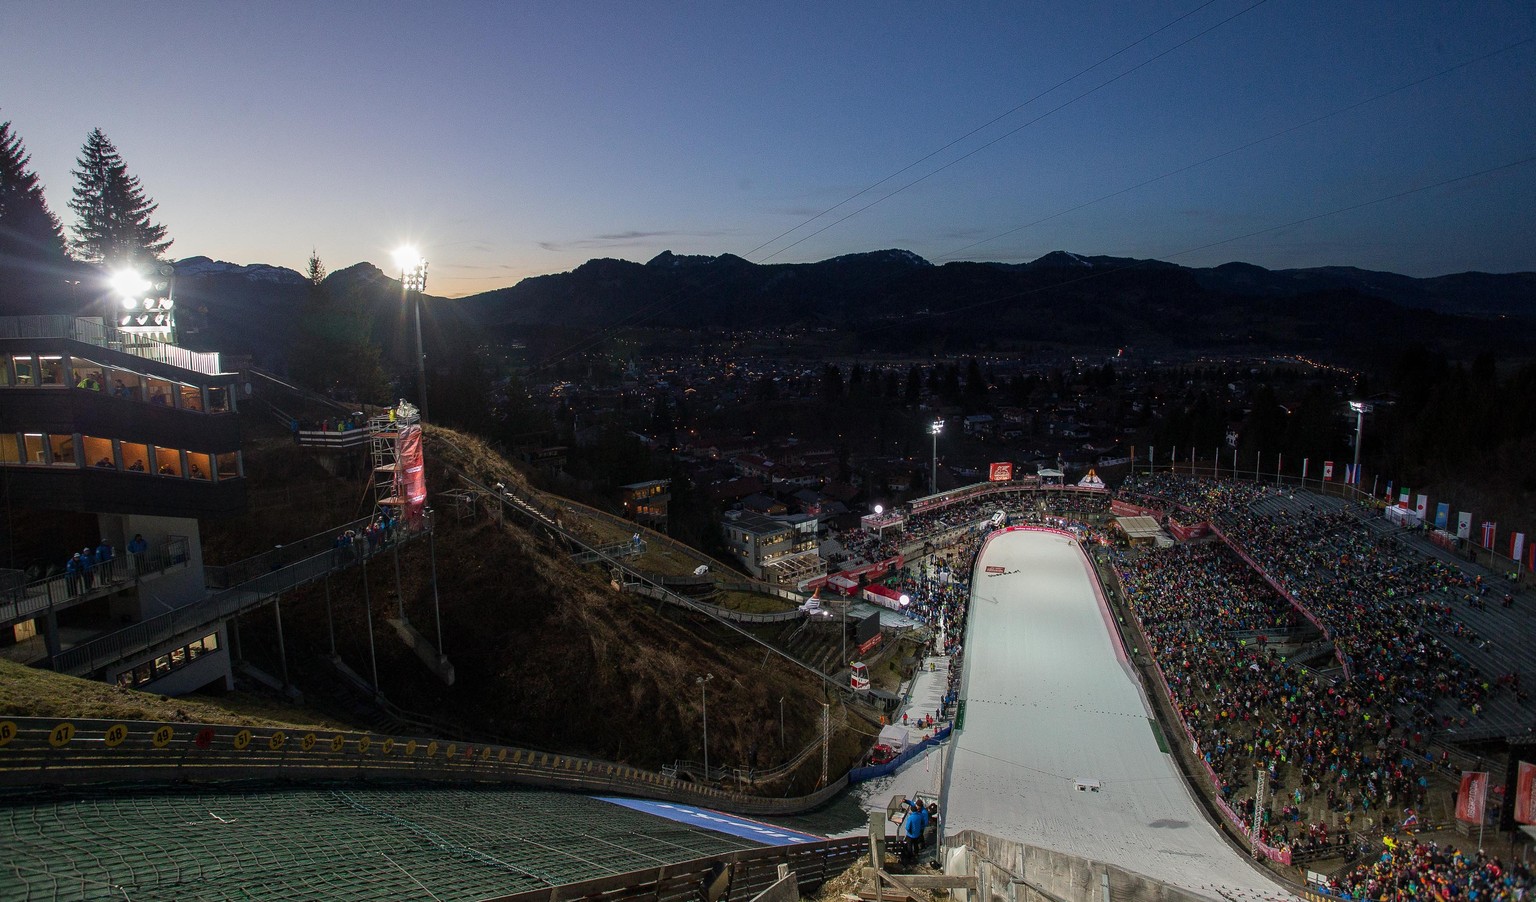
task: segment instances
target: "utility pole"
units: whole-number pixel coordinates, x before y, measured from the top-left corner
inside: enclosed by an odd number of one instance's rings
[[[707,783],[710,775],[708,749],[707,716],[707,683],[713,679],[713,675],[710,673],[696,679],[701,689],[701,699],[703,734],[703,761],[705,774],[704,778]]]

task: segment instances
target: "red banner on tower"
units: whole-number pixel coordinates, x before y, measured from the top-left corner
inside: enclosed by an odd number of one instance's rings
[[[1520,762],[1517,771],[1515,802],[1513,810],[1514,820],[1520,823],[1536,824],[1536,810],[1533,810],[1533,784],[1536,784],[1536,765],[1526,762]]]
[[[992,462],[989,468],[989,481],[997,482],[1010,481],[1013,477],[1013,464],[1010,462]]]
[[[1488,781],[1488,772],[1463,772],[1459,792],[1457,798],[1455,816],[1457,820],[1472,823],[1483,823]]]
[[[423,437],[420,425],[412,423],[400,430],[396,480],[396,492],[404,501],[404,521],[411,530],[421,527],[427,496],[423,454]]]

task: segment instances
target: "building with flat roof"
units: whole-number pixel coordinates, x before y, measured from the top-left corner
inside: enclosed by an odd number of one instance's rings
[[[0,491],[10,514],[0,526],[0,553],[12,576],[0,601],[0,655],[32,665],[54,659],[67,647],[199,601],[206,595],[198,519],[241,513],[246,503],[235,373],[222,372],[219,354],[195,352],[90,318],[55,315],[0,318]],[[190,637],[177,637],[181,666],[224,646],[221,623],[197,640],[196,654],[188,652]],[[202,666],[189,689],[230,675],[227,653],[220,668]]]
[[[791,520],[777,519],[749,511],[731,511],[726,513],[722,526],[727,545],[753,576],[768,581],[792,585],[825,573],[825,566],[817,550],[817,521],[812,517],[799,516]]]

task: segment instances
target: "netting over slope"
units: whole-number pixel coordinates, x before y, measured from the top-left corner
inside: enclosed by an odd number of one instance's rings
[[[335,900],[401,898],[468,900],[557,885],[757,846],[754,842],[687,826],[587,797],[515,788],[391,788],[349,785],[317,789],[264,788],[235,791],[188,789],[111,794],[100,792],[47,800],[36,798],[0,800],[0,846],[7,850],[0,872],[0,899],[194,899],[325,898]]]

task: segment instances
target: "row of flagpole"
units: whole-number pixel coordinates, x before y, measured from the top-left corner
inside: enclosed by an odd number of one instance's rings
[[[1525,532],[1509,533],[1508,555],[1497,551],[1498,526],[1496,521],[1487,520],[1482,523],[1476,542],[1473,537],[1473,513],[1459,510],[1454,530],[1450,522],[1451,504],[1439,501],[1431,523],[1428,495],[1421,493],[1414,499],[1408,486],[1396,486],[1389,479],[1384,492],[1378,493],[1380,476],[1375,474],[1369,493],[1362,489],[1362,467],[1349,463],[1337,465],[1330,459],[1321,463],[1321,475],[1315,480],[1319,491],[1327,491],[1330,486],[1337,486],[1341,495],[1347,490],[1368,498],[1389,510],[1395,509],[1403,513],[1388,516],[1395,522],[1408,526],[1426,522],[1449,538],[1454,538],[1481,548],[1489,555],[1489,568],[1504,572],[1505,566],[1495,567],[1494,557],[1502,557],[1509,562],[1509,570],[1536,572],[1536,541],[1528,542]],[[1225,474],[1232,478],[1240,478],[1249,473],[1255,482],[1267,482],[1270,476],[1263,468],[1263,452],[1255,452],[1253,470],[1241,470],[1238,449],[1231,448],[1231,469]],[[1279,486],[1292,478],[1284,475],[1284,454],[1275,454],[1274,485]],[[1210,474],[1214,479],[1222,476],[1222,449],[1218,447],[1210,460]],[[1310,458],[1302,458],[1299,486],[1306,488],[1309,480]],[[1185,463],[1179,456],[1179,449],[1175,447],[1168,453],[1168,467],[1176,469]],[[1155,447],[1149,447],[1146,461],[1150,472],[1155,472],[1158,466]],[[1186,466],[1191,474],[1196,473],[1197,451],[1191,446]],[[1133,466],[1140,460],[1132,447]],[[1394,500],[1394,487],[1398,493]]]

